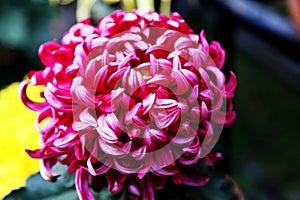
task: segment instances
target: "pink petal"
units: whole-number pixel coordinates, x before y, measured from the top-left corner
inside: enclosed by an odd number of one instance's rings
[[[174,94],[179,95],[186,93],[191,87],[185,76],[179,71],[177,70],[173,70],[172,75],[172,79],[175,81],[176,85],[175,83],[175,88],[173,89],[172,87],[170,88]]]
[[[181,109],[174,109],[173,111],[166,115],[166,114],[159,113],[156,115],[157,119],[155,122],[156,126],[160,129],[163,129],[168,127],[173,124],[179,119],[181,111],[179,110]]]
[[[162,148],[158,151],[154,152],[154,162],[158,163],[157,164],[157,167],[161,169],[165,167],[173,164],[174,162],[174,158],[172,153],[172,149],[171,151],[170,147],[166,146],[163,148]]]
[[[52,167],[56,164],[56,161],[57,160],[49,158],[51,159],[43,159],[40,164],[40,173],[42,177],[46,180],[50,181],[51,182],[55,182],[60,175],[60,174],[55,173],[52,171]]]
[[[91,158],[90,157],[87,161],[87,166],[90,174],[94,176],[99,175],[105,174],[109,169],[111,169],[112,162],[109,160],[107,161],[106,159],[105,163],[102,163],[101,167],[100,167],[96,169],[93,166],[91,162]],[[99,161],[102,162],[102,160]]]
[[[89,91],[88,91],[86,87],[82,85],[82,78],[78,77],[77,77],[75,78],[74,78],[71,90],[72,95],[75,102],[76,103],[83,105],[90,108],[94,108],[95,106],[95,99],[94,94],[93,94]],[[56,100],[54,99],[53,99],[54,101]],[[55,107],[57,107],[56,105]]]
[[[98,124],[97,131],[102,139],[110,143],[113,143],[117,141],[118,139],[117,135],[110,127],[107,121],[107,115],[103,114],[98,118],[97,122]]]
[[[231,70],[230,73],[230,78],[228,82],[225,86],[226,96],[226,98],[232,98],[234,95],[234,93],[233,93],[236,87],[237,81],[237,79],[235,75]]]
[[[77,192],[78,195],[80,200],[95,200],[92,194],[89,189],[88,180],[89,176],[90,176],[88,172],[85,170],[81,168],[77,170],[75,180],[75,184]]]
[[[143,200],[154,200],[155,196],[154,195],[153,185],[152,181],[149,177],[149,176],[147,177],[146,178],[142,180],[141,184],[141,188],[143,195]]]
[[[150,93],[147,97],[143,99],[142,103],[143,107],[143,110],[141,114],[144,115],[149,112],[149,111],[152,107],[155,102],[156,97],[155,93]]]
[[[34,111],[40,111],[44,109],[48,106],[48,103],[46,102],[35,102],[29,99],[27,95],[26,94],[26,90],[29,83],[30,82],[24,81],[20,83],[19,90],[19,94],[22,101],[28,108]]]

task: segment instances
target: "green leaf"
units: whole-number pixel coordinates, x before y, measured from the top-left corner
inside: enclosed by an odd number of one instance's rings
[[[191,187],[183,185],[176,185],[170,180],[168,181],[166,187],[156,192],[157,199],[171,200],[232,200],[239,199],[236,193],[236,186],[231,179],[222,172],[216,168],[208,167],[203,164],[201,171],[206,174],[210,174],[211,178],[208,184],[202,187]],[[70,200],[78,200],[77,194],[74,181],[75,179],[74,175],[69,175],[67,172],[67,166],[56,165],[53,170],[61,175],[55,183],[51,183],[44,180],[39,173],[28,178],[26,185],[26,187],[11,192],[4,200]],[[97,200],[126,200],[126,189],[120,195],[114,195],[108,191],[107,187],[105,187],[99,192],[93,192],[93,194]]]
[[[235,190],[237,189],[236,186],[230,178],[222,173],[222,172],[215,170],[210,174],[211,178],[207,185],[206,185],[202,187],[190,187],[187,189],[186,198],[184,199],[190,200],[194,200],[195,198],[201,200],[238,200],[239,198]]]
[[[54,172],[61,174],[61,175],[56,182],[49,182],[45,180],[41,177],[39,173],[36,174],[29,177],[26,183],[26,187],[20,188],[22,189],[12,191],[8,196],[3,199],[6,200],[79,200],[75,187],[75,179],[74,175],[69,175],[67,172],[67,167],[62,165],[57,164],[54,168]],[[114,195],[109,192],[107,188],[103,188],[100,193],[93,192],[96,199],[103,200],[125,200],[125,191],[118,195]]]
[[[27,199],[34,200],[47,200],[54,199],[59,200],[57,199],[65,200],[63,199],[74,200],[78,199],[74,184],[74,175],[69,175],[66,173],[67,169],[65,166],[60,165],[56,165],[54,169],[57,173],[61,174],[61,176],[56,183],[52,183],[47,181],[42,178],[39,173],[29,177],[26,183],[26,187],[21,189],[12,191],[4,200],[23,200]]]

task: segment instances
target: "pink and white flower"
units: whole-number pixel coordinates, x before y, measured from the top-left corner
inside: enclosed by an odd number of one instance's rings
[[[40,46],[39,55],[45,69],[29,73],[30,82],[22,82],[20,89],[21,98],[27,107],[39,113],[37,124],[41,124],[44,120],[49,119],[44,127],[38,126],[41,136],[41,150],[27,151],[31,157],[42,159],[41,175],[52,182],[58,176],[51,168],[58,162],[68,165],[68,173],[76,173],[76,186],[80,199],[93,199],[89,186],[95,190],[106,184],[112,193],[120,193],[126,186],[130,197],[139,196],[145,199],[155,199],[155,190],[162,189],[168,179],[177,184],[185,184],[193,186],[205,185],[210,178],[197,169],[197,162],[204,162],[209,165],[213,165],[215,161],[222,158],[221,154],[215,154],[209,151],[217,141],[223,126],[230,126],[235,118],[232,103],[236,81],[235,75],[231,72],[227,81],[221,70],[225,60],[225,52],[217,41],[208,44],[203,31],[200,35],[195,35],[191,29],[177,13],[171,14],[170,18],[153,12],[145,12],[141,10],[136,10],[131,13],[116,11],[108,16],[101,18],[96,26],[91,25],[89,20],[76,24],[63,36],[61,45],[55,39]],[[27,97],[26,90],[28,84],[46,86],[41,95],[45,100],[44,102],[33,102]]]

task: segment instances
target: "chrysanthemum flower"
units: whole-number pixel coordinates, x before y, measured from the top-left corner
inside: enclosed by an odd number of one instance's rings
[[[27,82],[21,83],[21,98],[27,107],[39,112],[38,123],[50,119],[44,127],[39,127],[41,135],[42,148],[34,151],[27,151],[31,157],[42,159],[41,175],[52,182],[58,175],[50,169],[58,162],[69,166],[69,173],[76,173],[76,186],[80,199],[93,199],[89,186],[98,192],[105,184],[112,193],[120,193],[126,186],[130,198],[139,197],[146,199],[155,199],[155,190],[162,189],[168,179],[177,184],[185,184],[193,186],[205,185],[210,178],[197,169],[197,163],[202,162],[211,165],[223,156],[209,152],[216,142],[223,126],[231,125],[235,116],[231,102],[236,83],[235,75],[231,72],[228,82],[221,70],[225,59],[225,52],[217,42],[208,43],[203,31],[198,37],[177,13],[171,14],[170,18],[153,12],[145,12],[141,10],[136,10],[131,13],[117,11],[99,20],[96,27],[87,20],[73,26],[62,38],[62,45],[55,40],[44,44],[40,47],[39,55],[46,69],[29,73],[31,84],[45,86],[42,96],[46,101],[38,103],[31,101],[26,94]]]

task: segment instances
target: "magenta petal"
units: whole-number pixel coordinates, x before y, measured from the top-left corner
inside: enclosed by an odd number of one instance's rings
[[[167,178],[160,177],[156,176],[153,176],[154,182],[153,180],[154,185],[154,189],[157,190],[163,189],[163,188],[165,185],[167,181]]]
[[[176,95],[180,95],[186,93],[191,87],[185,76],[179,71],[177,70],[173,70],[172,75],[172,79],[174,79],[176,87],[176,88],[173,89],[171,86],[171,88]]]
[[[107,121],[107,115],[104,115],[104,114],[100,116],[97,121],[98,124],[97,131],[102,139],[108,142],[113,143],[117,141],[118,139],[118,138],[115,131],[111,129]]]
[[[130,195],[137,196],[137,197],[141,196],[141,192],[137,185],[132,185],[132,184],[128,186],[128,192]]]
[[[212,80],[216,80],[215,81],[214,85],[221,90],[224,90],[225,78],[224,74],[216,67],[214,67],[208,66],[207,68],[207,72],[210,72],[210,77],[211,75],[210,79]]]
[[[24,81],[22,83],[21,81],[19,88],[19,92],[22,102],[30,109],[34,111],[40,111],[44,109],[48,106],[48,104],[47,102],[43,102],[39,103],[40,102],[34,102],[28,98],[28,96],[26,94],[26,90],[29,83],[30,82]]]
[[[96,37],[98,38],[94,38],[91,43],[91,48],[94,49],[98,47],[105,46],[103,45],[107,43],[109,39],[105,37]]]
[[[150,53],[150,75],[152,75],[152,76],[156,74],[158,71],[159,73],[159,65],[157,60],[152,53],[151,55]]]
[[[154,194],[153,185],[152,181],[148,175],[143,181],[142,179],[141,185],[141,189],[143,193],[143,200],[154,200],[155,198]]]
[[[206,52],[209,52],[209,45],[206,39],[206,37],[203,29],[200,34],[200,39],[202,47]]]
[[[155,101],[156,96],[155,95],[154,93],[150,93],[146,98],[144,98],[142,103],[143,107],[143,112],[140,114],[144,115],[149,112],[149,111],[152,107]]]
[[[76,103],[78,103],[82,104],[87,107],[94,108],[95,104],[95,98],[94,94],[86,89],[87,88],[82,85],[82,78],[78,77],[74,78],[71,90],[72,95],[73,93],[73,98]]]
[[[126,21],[131,22],[137,20],[138,18],[135,14],[131,13],[126,13],[124,16],[123,21],[125,21],[128,22]]]
[[[58,87],[55,85],[49,82],[45,85],[47,85],[47,89],[52,93],[59,99],[65,102],[71,103],[72,102],[72,98],[71,98],[69,90],[71,88],[65,87]]]
[[[141,159],[142,164],[139,169],[138,172],[138,177],[140,180],[143,179],[146,174],[150,172],[152,166],[153,160],[152,156],[148,154],[147,153],[143,159],[142,161]],[[138,163],[140,162],[136,161],[134,161]]]
[[[169,108],[176,107],[178,106],[178,102],[176,100],[172,99],[157,99],[156,102],[155,108],[161,109],[165,109]]]
[[[121,79],[124,75],[125,71],[129,69],[126,67],[124,67],[119,69],[111,75],[107,81],[107,85],[111,88],[115,88],[115,87],[117,84]]]
[[[90,157],[87,161],[87,166],[90,174],[94,176],[99,175],[105,174],[111,167],[112,163],[109,159],[108,162],[106,159],[105,163],[102,164],[101,167],[100,167],[96,169],[93,166],[91,162],[91,158]],[[103,160],[99,161],[102,162],[102,161]]]
[[[97,71],[96,75],[91,77],[94,81],[94,85],[97,86],[97,91],[101,92],[105,92],[106,90],[106,83],[105,85],[106,79],[108,66],[106,65],[104,66],[103,66]]]
[[[130,160],[128,161],[127,159],[126,163],[121,163],[121,159],[120,162],[117,158],[114,162],[114,166],[116,170],[117,169],[120,173],[125,174],[134,174],[138,172],[140,168],[140,166],[130,167],[125,166],[128,165],[128,162],[130,162]]]
[[[168,127],[173,124],[179,119],[180,115],[180,113],[181,113],[179,108],[177,108],[175,109],[168,114],[166,115],[167,114],[158,113],[157,118],[157,120],[155,122],[156,126],[160,129],[163,129]]]
[[[224,159],[222,153],[218,152],[217,153],[211,152],[204,158],[204,161],[207,165],[212,166],[218,161],[222,160]]]
[[[90,176],[88,172],[85,170],[81,168],[80,167],[77,171],[75,179],[75,184],[77,192],[78,195],[80,200],[95,200],[94,197],[90,191],[88,183],[89,176]]]
[[[189,34],[189,36],[193,42],[194,41],[196,43],[200,42],[199,41],[199,35],[195,34]]]
[[[143,119],[138,116],[133,116],[132,121],[136,124],[141,127],[146,127],[150,122],[150,120],[145,120]]]
[[[103,152],[106,153],[106,154],[117,158],[118,157],[123,157],[128,153],[123,150],[123,149],[119,147],[114,144],[107,144],[103,139],[99,138],[98,143],[99,141],[99,145]]]
[[[130,69],[127,74],[126,72],[125,74],[122,81],[122,87],[128,90],[129,94],[132,95],[139,89],[141,94],[139,95],[145,96],[143,95],[147,94],[145,87],[145,82],[143,78],[142,74],[134,69]]]
[[[54,146],[61,148],[65,148],[69,147],[74,146],[75,142],[74,141],[77,136],[78,136],[77,134],[73,132],[74,133],[69,133],[67,134],[63,137],[56,139],[53,143]]]
[[[162,148],[158,151],[154,152],[154,160],[157,164],[158,169],[159,168],[163,168],[167,166],[172,165],[174,162],[174,158],[172,152],[173,151],[169,148],[171,147],[165,146],[166,147]]]
[[[97,122],[95,118],[96,117],[91,114],[90,115],[89,109],[85,109],[81,114],[80,112],[79,121],[74,121],[72,125],[73,129],[77,131],[81,131],[86,130],[84,131],[90,130],[94,130],[97,126]]]
[[[55,182],[60,175],[60,174],[55,173],[52,171],[52,167],[56,164],[56,160],[52,158],[48,159],[43,159],[40,164],[40,173],[42,177],[46,180],[50,181],[51,182]]]
[[[41,111],[40,112],[37,119],[35,124],[37,129],[39,130],[42,135],[43,133],[43,131],[40,125],[42,122],[48,118],[50,118],[52,115],[52,110],[50,106],[46,107]],[[46,124],[44,128],[48,126]]]
[[[225,122],[226,128],[227,126],[232,124],[236,116],[236,112],[232,111],[228,111],[227,113],[226,111],[226,118]]]
[[[50,67],[45,68],[43,71],[33,71],[29,72],[28,77],[29,75],[30,81],[32,84],[33,85],[44,85],[46,84],[45,75],[49,74],[50,70],[51,70]]]
[[[126,120],[126,123],[129,123],[135,115],[137,115],[140,110],[142,105],[141,103],[136,103],[138,104],[135,104],[133,108],[132,108],[127,112],[125,120]]]
[[[107,113],[106,120],[106,121],[109,127],[115,134],[119,136],[121,135],[123,131],[121,130],[123,129],[120,122],[117,118],[115,114],[113,113],[109,113],[108,115]]]
[[[55,60],[55,58],[53,56],[52,52],[57,49],[60,48],[60,45],[58,44],[56,39],[53,40],[45,43],[40,46],[39,50],[38,50],[41,61],[42,62],[44,66],[52,66],[54,64]]]
[[[175,49],[181,50],[182,49],[194,47],[197,44],[189,38],[183,37],[181,37],[175,42],[174,47],[175,45]]]
[[[53,151],[49,151],[46,153],[44,153],[42,149],[38,149],[40,150],[26,150],[26,152],[30,157],[35,158],[39,158],[39,159],[43,158],[45,159],[57,156],[57,152]]]
[[[236,89],[237,79],[235,75],[231,70],[230,72],[230,78],[228,82],[225,86],[226,96],[226,98],[231,98],[234,96],[234,92],[233,94],[235,87]]]
[[[178,173],[177,176],[178,179],[183,183],[190,186],[202,186],[207,184],[210,178],[208,177],[210,176],[202,175],[198,176],[200,175],[190,174]]]
[[[151,168],[151,172],[156,175],[160,177],[168,177],[176,175],[179,171],[178,169],[174,167],[170,167],[160,168],[158,167],[156,162],[153,162]]]
[[[45,86],[44,92],[45,98],[50,106],[60,111],[69,112],[72,110],[72,105],[64,103],[63,101],[59,99],[46,87]]]
[[[199,83],[199,79],[198,79],[197,75],[190,71],[185,69],[181,69],[181,71],[182,73],[189,82],[191,85],[195,85]]]
[[[115,170],[110,170],[105,174],[108,184],[108,190],[114,194],[117,194],[123,190],[124,186],[124,181],[125,181],[127,176]]]

